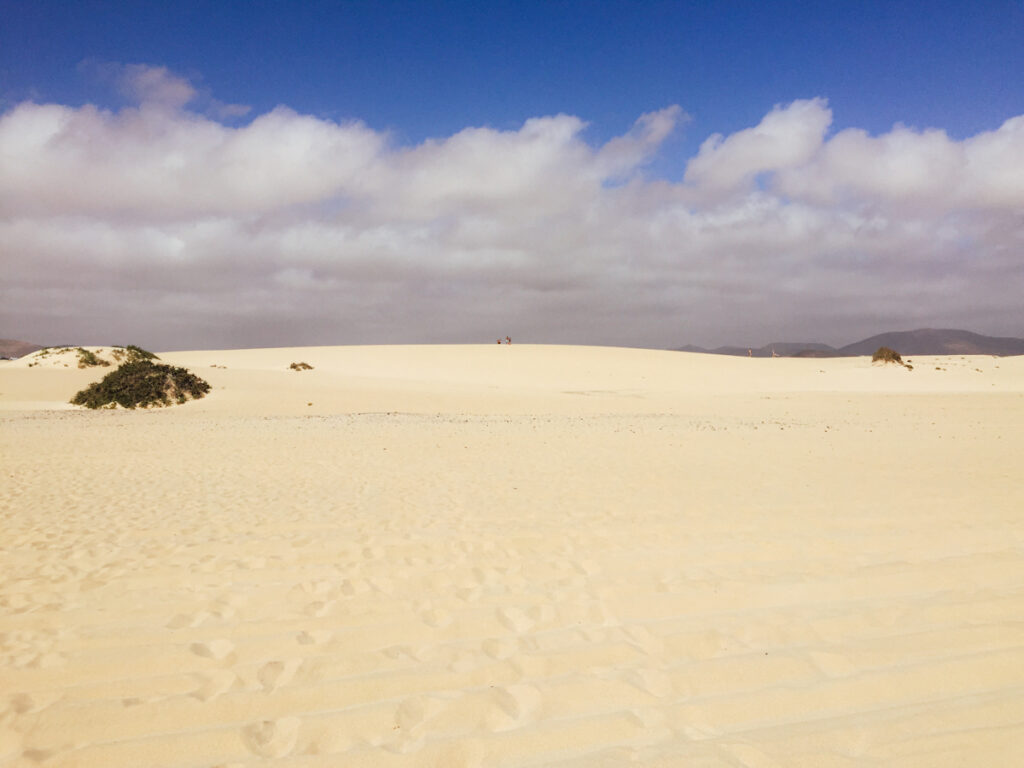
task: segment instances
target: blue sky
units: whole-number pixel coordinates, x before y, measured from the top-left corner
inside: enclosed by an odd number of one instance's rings
[[[731,132],[754,123],[773,104],[824,95],[834,104],[837,128],[853,125],[880,133],[899,121],[919,128],[941,127],[958,139],[995,126],[1024,108],[1024,4],[1018,0],[879,2],[347,2],[107,2],[34,0],[2,3],[2,95],[6,103],[33,98],[69,104],[94,103],[116,105],[115,97],[78,68],[82,61],[146,62],[197,78],[205,87],[264,112],[279,104],[337,120],[356,118],[410,141],[450,134],[470,124],[513,128],[529,117],[564,112],[585,117],[598,141],[625,130],[639,113],[678,102],[694,117],[691,133]]]
[[[1024,2],[675,2],[567,2],[335,3],[321,2],[36,2],[0,2],[0,115],[12,119],[27,102],[78,111],[93,104],[124,120],[149,96],[140,96],[139,66],[192,90],[192,96],[165,119],[178,128],[202,119],[239,133],[282,104],[293,114],[336,126],[357,122],[386,144],[394,163],[407,162],[400,152],[445,143],[471,127],[491,129],[499,155],[529,119],[566,114],[579,120],[575,140],[595,153],[631,130],[640,116],[677,106],[671,128],[629,168],[601,180],[602,186],[646,184],[628,204],[654,196],[660,179],[674,186],[660,202],[622,223],[622,229],[648,232],[671,198],[692,216],[737,213],[777,182],[778,204],[789,205],[795,160],[757,165],[753,188],[725,199],[695,193],[693,161],[713,133],[727,138],[758,126],[775,107],[813,100],[829,113],[825,124],[813,110],[802,113],[821,134],[798,162],[824,158],[829,140],[849,128],[875,138],[889,136],[898,123],[909,128],[926,163],[928,128],[947,138],[946,155],[1024,113]],[[611,283],[585,301],[570,290],[550,307],[584,306],[596,320],[559,334],[527,322],[524,331],[546,340],[662,345],[717,342],[756,343],[821,329],[828,341],[845,342],[882,324],[969,323],[979,331],[1024,333],[1012,307],[973,313],[967,305],[941,312],[951,278],[961,287],[1006,269],[1006,252],[1019,247],[1020,227],[1013,190],[999,192],[1000,221],[971,209],[973,225],[941,242],[913,241],[922,254],[942,252],[927,265],[904,263],[907,240],[895,237],[883,256],[849,256],[849,245],[816,247],[810,240],[797,249],[810,262],[803,300],[790,319],[741,304],[754,315],[747,324],[717,319],[710,308],[699,317],[612,331],[618,313],[630,313],[627,296],[646,291],[644,318],[674,299],[643,287],[664,282],[666,273],[652,268],[665,241],[640,238],[585,268],[587,249],[581,247],[565,277],[617,279],[624,296],[610,302]],[[841,317],[823,329],[807,292],[827,292],[855,258],[915,287],[929,310],[900,314],[895,303],[863,310],[842,306]],[[697,281],[727,305],[752,290],[733,279],[746,258],[723,252],[717,281],[695,255],[679,252],[680,302]],[[32,189],[10,188],[25,210],[5,220],[24,229],[30,217],[86,216],[109,228],[109,238],[129,237],[110,223],[132,218],[138,224],[168,218],[155,210],[105,212],[26,201]],[[528,241],[511,243],[505,233],[491,242],[478,241],[471,273],[496,249],[521,251],[519,269],[507,262],[497,271],[529,291],[539,256]],[[421,262],[407,263],[402,296],[424,303],[420,324],[460,303],[418,295],[412,275],[451,275],[428,247]],[[363,278],[341,247],[335,262],[325,267],[320,256],[294,266],[281,254],[276,274],[320,276],[348,285]],[[855,206],[838,211],[840,193],[817,190],[811,204],[831,215],[852,212],[866,220],[882,202],[870,199],[869,182],[842,177],[864,193]],[[297,309],[293,332],[264,334],[271,343],[300,343],[304,327],[316,343],[332,339],[333,316],[303,318]],[[206,264],[223,263],[231,247],[184,242],[197,276]],[[401,331],[379,319],[337,341],[401,341]],[[360,208],[354,188],[335,186],[316,197],[319,210]],[[947,242],[985,243],[991,250],[977,267],[958,261]],[[507,316],[492,317],[466,305],[466,327],[492,322],[516,326],[516,299],[511,296]],[[260,342],[262,335],[210,337],[193,328],[186,335],[195,345]],[[921,226],[952,225],[966,214],[946,201]],[[471,333],[445,322],[418,340],[472,340]],[[36,313],[17,330],[58,332],[65,320]],[[267,221],[296,216],[297,199],[258,209]],[[792,253],[779,253],[757,283],[792,271]],[[372,227],[390,226],[413,238],[412,226],[377,210]],[[1017,130],[1001,145],[1002,165],[1018,162]],[[117,326],[98,316],[96,296],[85,312],[99,335]],[[436,212],[431,227],[468,216],[466,207]],[[43,245],[26,241],[25,251],[7,257],[38,262]],[[579,226],[583,210],[594,201],[582,196],[564,226]],[[827,168],[845,167],[837,155],[853,141],[834,145]],[[344,232],[369,232],[370,220],[351,220]],[[103,267],[91,262],[82,268],[102,283]],[[224,212],[192,210],[193,224]],[[24,299],[41,286],[25,272]],[[552,309],[549,326],[565,327],[565,318]],[[638,247],[649,261],[631,271]],[[91,140],[118,142],[114,129]],[[192,306],[190,297],[182,294],[170,306]],[[153,331],[159,343],[173,344],[169,333]],[[686,224],[706,231],[710,219]],[[122,265],[114,283],[136,267]],[[874,190],[891,203],[895,192]],[[224,112],[225,103],[249,108]],[[436,254],[452,243],[436,241]]]

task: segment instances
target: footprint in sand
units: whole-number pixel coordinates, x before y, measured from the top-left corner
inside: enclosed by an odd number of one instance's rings
[[[394,716],[393,738],[383,745],[389,751],[400,753],[408,753],[415,752],[423,746],[426,734],[424,724],[443,710],[445,702],[438,698],[427,696],[407,699],[398,706]]]
[[[466,602],[476,602],[480,599],[483,590],[478,585],[473,587],[461,587],[455,591],[456,597]]]
[[[336,601],[332,600],[324,601],[319,600],[312,602],[305,606],[303,612],[310,617],[321,618],[327,615],[334,606]]]
[[[497,613],[497,617],[501,624],[516,633],[525,633],[534,627],[536,622],[522,610],[514,606],[512,607],[498,609]]]
[[[254,723],[242,729],[241,734],[243,741],[248,749],[257,756],[268,758],[278,758],[283,757],[291,753],[295,747],[302,721],[297,717],[287,717],[276,720],[266,720]]]
[[[394,583],[390,578],[380,576],[368,581],[368,582],[372,589],[384,595],[391,596],[395,590]]]
[[[593,576],[599,574],[601,569],[597,562],[589,559],[581,559],[570,563],[570,566],[579,574],[586,576]]]
[[[501,576],[494,568],[474,568],[472,571],[472,577],[480,586],[492,586],[501,583]]]
[[[39,712],[61,699],[62,695],[54,691],[46,691],[31,693],[18,693],[9,698],[7,710],[0,710],[0,720],[3,720],[2,714],[8,710],[20,715]]]
[[[192,628],[200,626],[206,619],[212,616],[209,612],[202,611],[193,615],[183,614],[177,614],[164,626],[169,629]]]
[[[238,679],[237,675],[227,670],[218,670],[211,673],[196,676],[201,685],[188,695],[201,701],[209,701],[215,699],[233,688]]]
[[[340,593],[346,597],[350,597],[368,592],[371,588],[369,583],[364,579],[359,578],[351,579],[346,578],[342,580],[340,588]]]
[[[51,668],[65,665],[67,661],[66,657],[61,654],[52,651],[38,654],[24,666],[32,668]]]
[[[550,621],[555,618],[555,611],[549,604],[542,604],[531,607],[526,613],[535,623],[542,624]]]
[[[61,750],[54,749],[54,750],[30,749],[25,751],[21,754],[32,763],[42,763],[54,756]],[[70,745],[67,749],[73,749]]]
[[[495,638],[490,638],[485,640],[481,644],[481,650],[490,657],[496,660],[504,660],[513,656],[519,649],[517,643],[505,639]]]
[[[233,661],[235,645],[225,638],[219,638],[208,642],[202,643],[198,642],[190,645],[190,650],[197,655],[206,658],[210,658],[219,661]]]
[[[384,648],[381,652],[389,658],[397,660],[400,659],[407,659],[415,661],[422,661],[428,650],[425,646],[414,646],[406,644],[395,645]]]
[[[408,733],[422,725],[428,717],[429,701],[418,697],[407,699],[402,702],[397,709],[394,717],[396,726]]]
[[[244,606],[247,602],[245,598],[240,595],[228,594],[216,599],[211,606],[212,615],[220,619],[234,619],[238,614],[238,609]]]
[[[447,611],[443,609],[432,607],[428,607],[420,613],[420,617],[426,625],[436,628],[442,628],[446,627],[452,623],[453,619],[452,615]]]
[[[270,692],[290,682],[303,662],[299,659],[289,659],[284,661],[278,660],[268,662],[261,666],[257,673],[257,677],[265,692]]]
[[[462,674],[476,669],[484,663],[479,654],[466,650],[454,650],[453,655],[447,665],[447,669],[458,674]]]
[[[485,716],[484,723],[491,732],[500,732],[512,730],[528,725],[534,720],[543,703],[542,695],[538,689],[531,685],[520,684],[495,689],[490,697],[492,706]]]
[[[619,624],[619,622],[610,609],[602,602],[593,602],[587,609],[587,619],[593,624],[600,626],[614,626]]]
[[[333,639],[333,631],[325,630],[304,631],[299,632],[296,636],[296,642],[301,645],[323,645]]]
[[[330,594],[333,585],[332,582],[325,580],[309,580],[295,585],[289,592],[289,597],[294,600],[302,599],[306,596],[324,597]]]

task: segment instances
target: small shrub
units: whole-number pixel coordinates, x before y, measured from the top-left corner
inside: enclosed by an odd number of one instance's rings
[[[314,368],[310,364],[303,362],[293,362],[289,367],[290,369],[298,371],[308,370],[312,370]]]
[[[44,359],[52,354],[58,354],[71,351],[72,347],[64,345],[66,346],[55,346],[45,347],[37,352],[37,356]]]
[[[85,406],[93,409],[119,406],[130,409],[138,407],[165,406],[203,397],[211,389],[209,384],[185,369],[162,364],[156,364],[148,360],[138,360],[133,362],[127,362],[98,382],[77,393],[71,400],[72,404]]]
[[[142,360],[154,360],[159,359],[158,356],[153,353],[134,345],[127,345],[124,349],[127,355],[128,362],[134,362]]]
[[[879,362],[879,361],[887,363],[891,362],[903,365],[902,356],[894,350],[882,345],[874,354],[872,358],[872,362]]]
[[[136,362],[142,360],[155,360],[159,359],[155,354],[134,345],[125,345],[127,346],[116,347],[111,350],[111,355],[119,362]]]
[[[78,367],[82,368],[102,366],[103,367],[110,367],[110,362],[100,358],[94,353],[81,347],[76,348],[78,359]]]
[[[913,366],[909,364],[909,360],[905,363],[900,354],[888,347],[882,346],[873,354],[872,362],[895,363],[901,365],[912,372]]]

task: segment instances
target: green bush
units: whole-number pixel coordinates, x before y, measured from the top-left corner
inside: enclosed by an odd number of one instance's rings
[[[100,358],[94,353],[81,347],[76,348],[78,359],[78,367],[82,368],[102,366],[103,367],[110,367],[110,362]]]
[[[111,350],[111,354],[118,362],[135,362],[141,360],[155,360],[159,359],[155,354],[134,345],[127,345],[120,347],[116,347]]]
[[[313,366],[305,362],[294,362],[290,364],[289,368],[296,371],[311,370],[313,369]]]
[[[98,382],[77,393],[70,403],[77,405],[82,405],[93,409],[120,406],[126,408],[165,406],[203,397],[211,389],[209,384],[185,369],[162,364],[143,359],[125,363]]]
[[[128,357],[128,362],[134,362],[142,360],[154,360],[158,359],[157,355],[135,345],[128,345],[124,348]]]
[[[901,355],[893,349],[883,346],[882,345],[874,354],[872,358],[872,362],[882,361],[887,363],[892,362],[903,365],[903,361]]]

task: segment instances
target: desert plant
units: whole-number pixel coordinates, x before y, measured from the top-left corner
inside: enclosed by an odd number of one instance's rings
[[[116,361],[135,362],[141,360],[158,360],[158,356],[135,345],[124,345],[126,346],[115,347],[111,350],[111,354]]]
[[[290,369],[298,371],[308,370],[312,370],[313,366],[305,362],[293,362],[289,367]]]
[[[134,345],[128,345],[124,347],[127,354],[128,362],[135,362],[141,360],[154,360],[159,359],[158,356],[153,353]]]
[[[881,346],[874,354],[872,358],[872,362],[879,362],[879,361],[887,363],[891,362],[903,365],[903,361],[901,355],[894,350],[885,346]]]
[[[99,357],[94,353],[81,347],[76,348],[78,359],[78,368],[96,367],[99,366],[106,367],[110,366],[110,362]]]
[[[71,351],[73,347],[67,346],[49,346],[37,351],[36,356],[39,358],[45,358],[53,354],[58,354]]]
[[[129,408],[170,405],[174,402],[183,403],[190,399],[202,398],[210,389],[210,385],[184,368],[154,363],[149,360],[139,360],[132,362],[127,362],[77,394],[72,398],[71,403],[95,409],[119,406]]]
[[[895,363],[903,366],[908,370],[913,370],[913,366],[909,364],[909,361],[904,362],[900,354],[894,350],[882,345],[874,354],[872,358],[872,362]]]

